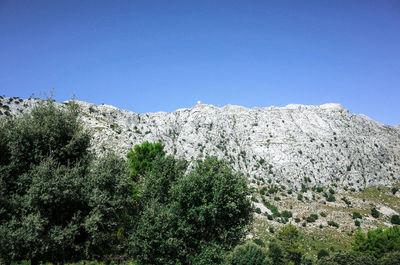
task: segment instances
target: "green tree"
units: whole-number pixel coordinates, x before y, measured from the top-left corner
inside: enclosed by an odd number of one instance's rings
[[[138,194],[139,196],[139,200],[142,205],[146,205],[148,201],[154,200],[163,204],[168,204],[171,199],[171,189],[178,179],[183,178],[185,172],[186,172],[188,163],[184,160],[175,159],[174,157],[170,156],[157,156],[152,163],[152,168],[144,174],[145,176],[141,184],[141,189]]]
[[[283,252],[284,256],[284,261],[288,263],[288,262],[292,261],[296,265],[300,264],[302,259],[303,253],[300,247],[300,234],[298,229],[292,224],[288,224],[280,228],[276,233],[275,237]]]
[[[261,247],[252,242],[248,242],[243,245],[239,245],[235,247],[233,251],[227,256],[225,263],[231,265],[265,265],[273,263],[268,257],[266,251]]]
[[[327,250],[323,249],[321,249],[320,251],[319,249],[317,256],[318,260],[319,260],[325,257],[329,257],[329,252]]]
[[[380,213],[375,207],[371,209],[371,215],[375,218],[379,218],[380,214]]]
[[[130,151],[127,155],[127,159],[131,174],[134,180],[137,181],[144,176],[144,174],[152,169],[152,165],[157,156],[165,156],[164,148],[163,144],[159,142],[157,143],[151,143],[146,141],[139,145],[135,145],[134,149]]]
[[[284,261],[283,251],[282,250],[280,246],[274,241],[273,241],[269,244],[268,253],[267,251],[268,256],[272,262],[273,265],[281,265],[285,264]]]
[[[371,256],[372,255],[358,253],[348,252],[339,252],[334,255],[321,258],[318,262],[317,264],[320,265],[361,265],[359,264],[366,265],[376,265],[380,264],[375,257]]]
[[[397,225],[393,227],[389,227],[386,229],[379,228],[377,229],[368,231],[367,234],[363,233],[360,228],[355,232],[353,245],[353,249],[357,252],[370,254],[378,258],[382,257],[386,253],[396,251],[400,251],[400,229]]]
[[[122,245],[122,241],[118,236],[118,232],[133,203],[126,194],[132,189],[127,174],[126,163],[119,158],[108,156],[97,164],[93,164],[93,157],[88,150],[90,146],[90,135],[84,131],[78,118],[78,107],[74,104],[68,104],[65,110],[61,110],[51,100],[38,104],[30,114],[1,121],[0,135],[4,137],[0,142],[0,148],[4,150],[0,160],[0,234],[0,263],[8,263],[12,261],[29,260],[34,264],[40,261],[65,262],[83,259],[96,259],[108,254],[116,254],[116,247]]]
[[[380,264],[378,265],[396,265],[400,264],[400,252],[392,252],[385,254],[380,260]]]
[[[400,225],[400,219],[399,215],[392,215],[391,218],[391,223],[394,224]]]
[[[194,170],[186,177],[180,179],[172,189],[172,197],[175,203],[174,207],[177,213],[180,217],[181,224],[185,225],[186,235],[191,244],[196,244],[196,240],[189,240],[196,237],[198,241],[205,240],[209,240],[214,241],[226,247],[235,246],[245,235],[247,226],[252,222],[252,209],[250,201],[245,197],[250,194],[247,185],[246,179],[242,174],[234,173],[226,161],[219,160],[215,157],[208,157],[203,161],[198,161]]]
[[[179,262],[186,264],[212,264],[222,261],[222,251],[231,249],[244,237],[246,230],[252,219],[252,211],[251,204],[247,197],[249,192],[244,176],[233,172],[226,162],[218,160],[211,156],[202,161],[198,161],[196,167],[185,177],[183,167],[171,157],[155,159],[153,169],[145,176],[139,196],[144,205],[143,211],[140,215],[137,225],[132,231],[130,243],[132,255],[136,257],[137,261],[143,264],[175,264]],[[157,190],[157,195],[153,192]]]

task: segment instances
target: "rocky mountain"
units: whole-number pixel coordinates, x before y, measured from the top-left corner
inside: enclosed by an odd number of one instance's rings
[[[81,118],[86,128],[93,133],[94,152],[100,154],[108,150],[112,150],[123,156],[135,145],[147,141],[163,141],[168,153],[188,159],[202,158],[206,155],[213,155],[226,159],[231,162],[234,168],[246,174],[250,180],[279,184],[290,188],[325,186],[332,184],[349,189],[361,189],[376,185],[390,185],[399,181],[400,175],[400,126],[387,126],[373,120],[364,115],[351,114],[339,104],[325,104],[320,106],[290,105],[284,107],[248,108],[231,105],[220,107],[199,103],[191,108],[179,109],[170,113],[163,112],[139,114],[107,105],[96,105],[76,100],[81,110]],[[0,97],[0,115],[16,115],[29,111],[39,99],[4,98]],[[55,103],[63,108],[65,103]]]

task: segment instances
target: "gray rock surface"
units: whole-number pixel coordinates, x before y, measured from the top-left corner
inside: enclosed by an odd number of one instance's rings
[[[219,107],[200,103],[191,108],[177,110],[170,113],[163,112],[139,114],[107,105],[96,105],[76,100],[81,109],[81,118],[84,124],[93,134],[93,149],[98,155],[110,149],[123,156],[135,145],[147,141],[162,141],[165,145],[167,153],[190,160],[212,155],[224,158],[231,162],[235,169],[244,173],[251,179],[270,181],[290,187],[298,187],[302,184],[309,186],[324,186],[335,183],[339,186],[358,189],[376,185],[390,185],[400,180],[400,126],[387,126],[373,120],[364,115],[351,114],[339,104],[326,104],[319,106],[296,105],[292,104],[285,107],[248,108],[231,105]],[[0,115],[17,115],[29,111],[39,99],[1,98]],[[65,103],[56,103],[62,108]]]

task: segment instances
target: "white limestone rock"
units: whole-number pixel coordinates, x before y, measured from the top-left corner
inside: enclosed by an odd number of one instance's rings
[[[375,185],[390,185],[400,180],[400,126],[387,126],[373,120],[364,115],[351,114],[340,105],[331,103],[319,106],[299,105],[291,104],[284,107],[271,107],[250,109],[240,106],[228,105],[220,107],[199,103],[193,107],[180,109],[170,113],[163,112],[139,114],[107,105],[96,105],[76,100],[82,111],[81,118],[86,127],[93,133],[93,150],[98,154],[112,150],[123,156],[135,145],[147,141],[162,141],[165,145],[167,153],[190,160],[212,155],[225,159],[231,162],[235,169],[244,173],[251,179],[270,179],[275,183],[289,187],[299,187],[302,183],[308,186],[323,186],[335,183],[340,186],[357,189]],[[29,111],[36,103],[38,99],[0,98],[0,115],[17,115]],[[55,103],[62,108],[66,103]]]

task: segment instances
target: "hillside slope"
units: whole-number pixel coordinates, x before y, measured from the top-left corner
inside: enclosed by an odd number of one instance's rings
[[[210,105],[200,104],[188,109],[179,109],[170,113],[163,112],[138,114],[106,105],[96,105],[80,101],[76,101],[81,107],[83,121],[86,127],[94,133],[94,149],[98,154],[111,149],[123,156],[136,144],[146,141],[162,141],[165,145],[168,153],[189,159],[201,158],[206,155],[214,155],[229,160],[235,168],[247,174],[249,178],[271,180],[290,187],[300,187],[302,183],[308,186],[324,186],[334,183],[339,186],[358,189],[378,185],[390,185],[397,182],[400,176],[400,127],[386,126],[363,115],[350,114],[338,104],[327,104],[319,106],[291,105],[285,107],[249,108],[230,105],[221,108]],[[38,99],[0,98],[0,114],[17,114],[29,111]],[[62,106],[66,103],[56,103]]]

